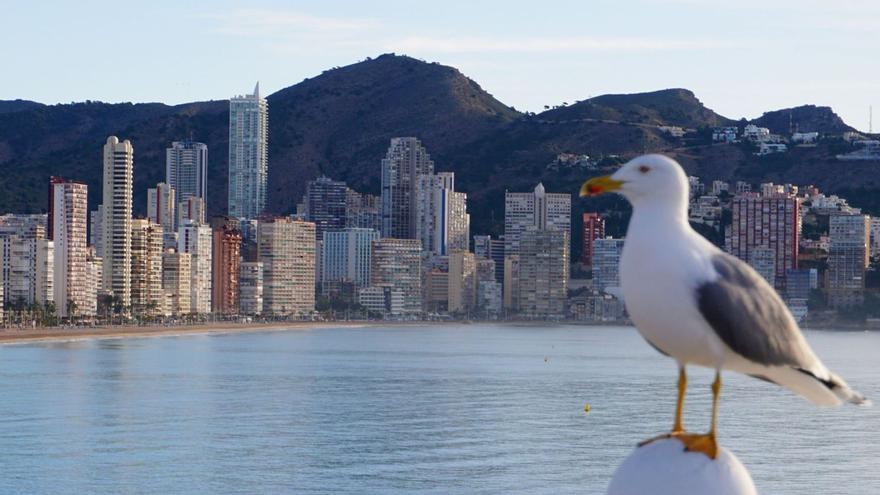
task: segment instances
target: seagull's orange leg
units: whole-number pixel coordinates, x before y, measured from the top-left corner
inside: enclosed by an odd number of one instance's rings
[[[683,443],[686,451],[700,452],[706,455],[711,459],[716,459],[718,450],[716,437],[717,413],[721,384],[720,371],[716,371],[715,379],[712,384],[713,401],[710,432],[706,434],[683,434],[674,436]]]
[[[685,432],[682,421],[684,400],[687,386],[687,378],[684,364],[679,367],[679,376],[677,386],[678,390],[677,401],[674,424],[670,433],[661,435],[641,442],[637,445],[640,447],[658,440],[681,436]]]

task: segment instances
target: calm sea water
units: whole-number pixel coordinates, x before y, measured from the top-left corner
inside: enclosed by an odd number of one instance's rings
[[[670,428],[677,375],[673,363],[650,349],[632,329],[615,327],[467,325],[369,328],[92,341],[0,347],[0,493],[195,493],[603,493],[614,469],[639,441]],[[880,407],[821,410],[784,391],[756,380],[727,375],[723,392],[720,426],[721,443],[740,456],[763,494],[880,494]],[[826,363],[875,400],[880,398],[880,333],[808,332],[808,338]],[[699,431],[707,425],[710,373],[693,370],[685,424]]]

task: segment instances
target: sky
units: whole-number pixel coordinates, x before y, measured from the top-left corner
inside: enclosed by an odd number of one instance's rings
[[[27,99],[50,104],[85,100],[177,103],[226,98],[251,91],[257,79],[266,95],[330,69],[391,52],[456,67],[498,99],[520,110],[539,111],[545,107],[610,93],[630,93],[676,87],[690,88],[705,105],[728,118],[754,118],[766,111],[805,104],[831,106],[849,125],[867,131],[869,106],[874,105],[880,130],[880,2],[847,0],[609,1],[498,0],[390,1],[290,1],[252,0],[247,2],[158,0],[140,2],[0,0],[0,99]]]

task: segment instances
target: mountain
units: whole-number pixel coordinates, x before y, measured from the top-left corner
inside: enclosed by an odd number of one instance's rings
[[[810,105],[804,105],[797,107],[767,112],[752,122],[758,125],[769,128],[771,132],[779,134],[788,135],[794,132],[818,132],[822,134],[841,134],[855,129],[845,124],[843,120],[829,107]]]
[[[739,123],[706,108],[689,89],[672,89],[628,95],[604,95],[536,114],[522,113],[502,103],[455,68],[390,53],[343,67],[335,68],[269,95],[269,212],[282,214],[294,211],[307,181],[322,173],[364,192],[379,193],[380,164],[392,136],[419,136],[440,170],[456,171],[456,188],[468,192],[473,233],[502,233],[505,190],[528,191],[541,180],[549,191],[575,191],[586,176],[611,171],[623,160],[644,152],[662,152],[678,158],[689,173],[711,179],[813,183],[828,191],[850,194],[855,205],[880,211],[880,171],[875,162],[838,162],[834,155],[849,150],[847,143],[830,140],[812,148],[794,148],[786,154],[757,157],[749,144],[723,145],[711,143],[709,127]],[[53,105],[17,100],[0,102],[0,213],[45,211],[48,176],[57,174],[89,183],[91,209],[101,201],[101,150],[108,134],[131,140],[135,150],[135,213],[145,213],[147,188],[164,179],[165,150],[172,141],[190,137],[209,145],[208,210],[212,215],[225,212],[228,138],[228,101],[205,101],[177,105],[91,102]],[[790,127],[835,135],[852,129],[827,107],[804,106],[770,112],[752,121],[786,135]],[[624,201],[613,197],[575,201],[575,210],[625,211]],[[597,170],[553,166],[561,153],[587,154],[600,165]],[[697,130],[681,140],[660,131],[661,124]],[[579,233],[573,229],[575,247]]]
[[[557,120],[590,119],[607,121],[637,123],[655,125],[671,125],[689,128],[711,127],[732,124],[731,120],[719,115],[702,104],[690,90],[678,88],[644,93],[604,95],[588,99],[569,106],[560,107],[541,113],[543,118]]]

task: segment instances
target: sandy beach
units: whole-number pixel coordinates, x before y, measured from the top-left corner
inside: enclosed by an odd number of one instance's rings
[[[0,344],[14,344],[91,339],[135,338],[190,335],[271,331],[286,331],[309,330],[323,328],[347,328],[367,326],[375,323],[364,321],[357,322],[343,321],[335,322],[296,322],[246,323],[222,322],[193,325],[169,326],[107,326],[76,328],[55,327],[28,329],[0,329]]]

